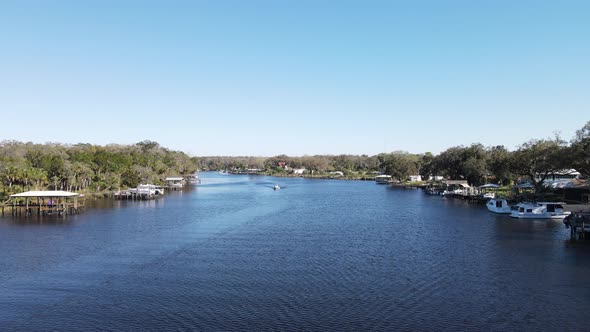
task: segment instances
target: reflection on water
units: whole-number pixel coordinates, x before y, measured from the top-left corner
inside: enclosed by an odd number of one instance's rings
[[[590,250],[584,245],[571,246],[566,240],[569,234],[560,221],[520,220],[488,213],[483,206],[423,195],[420,191],[394,189],[369,182],[270,178],[212,174],[203,174],[203,184],[196,188],[168,193],[164,198],[148,201],[88,200],[85,213],[64,218],[0,218],[0,327],[4,330],[262,330],[454,330],[475,329],[511,330],[522,329],[581,330],[587,327],[590,304]],[[277,183],[290,189],[275,191],[260,183]]]

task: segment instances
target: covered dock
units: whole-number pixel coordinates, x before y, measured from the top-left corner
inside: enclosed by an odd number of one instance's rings
[[[22,214],[23,210],[25,215],[31,215],[36,212],[39,215],[50,215],[54,214],[63,215],[79,213],[84,203],[79,201],[79,197],[84,197],[78,193],[63,191],[28,191],[22,193],[10,195],[12,210],[12,215]]]
[[[168,189],[173,190],[177,190],[181,189],[186,185],[186,181],[185,178],[181,177],[167,177],[165,180],[167,190]]]

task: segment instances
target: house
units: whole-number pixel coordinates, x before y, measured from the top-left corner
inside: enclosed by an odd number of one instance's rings
[[[428,180],[431,181],[443,181],[444,179],[444,177],[442,176],[429,176]]]
[[[552,181],[565,180],[576,179],[580,178],[581,174],[577,171],[574,169],[567,169],[563,170],[560,170],[548,175],[546,179],[547,180]],[[541,175],[537,174],[536,178],[537,182],[541,180]]]
[[[298,169],[293,169],[293,174],[298,175],[303,175],[303,174],[306,170],[305,168],[302,168]]]
[[[410,175],[408,178],[409,181],[411,182],[415,182],[422,181],[422,179],[421,175]]]

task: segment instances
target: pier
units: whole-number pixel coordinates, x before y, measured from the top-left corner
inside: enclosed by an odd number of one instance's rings
[[[125,190],[121,190],[114,193],[114,198],[118,200],[147,200],[162,196],[164,193],[164,187],[158,186],[151,184],[141,184],[136,188],[132,188]]]
[[[186,179],[183,177],[167,177],[165,180],[166,186],[165,184],[166,189],[173,190],[182,190],[182,189],[186,184]]]
[[[83,201],[78,201],[78,198],[83,196],[77,193],[64,191],[29,191],[21,193],[10,195],[10,201],[11,213],[13,216],[22,215],[29,216],[35,213],[38,215],[59,215],[76,214],[80,212],[84,205]],[[2,208],[2,214],[4,214],[4,205]]]
[[[590,205],[586,204],[573,204],[571,205],[566,205],[564,208],[572,213],[563,220],[565,227],[570,229],[570,241],[585,240],[590,240]]]

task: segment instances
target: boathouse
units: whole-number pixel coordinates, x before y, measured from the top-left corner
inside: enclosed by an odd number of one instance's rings
[[[78,200],[81,195],[77,193],[64,191],[28,191],[26,192],[10,195],[13,215],[22,213],[23,207],[25,215],[31,215],[34,211],[39,215],[46,215],[55,214],[62,215],[78,213],[82,206]]]
[[[166,187],[169,189],[175,190],[180,189],[185,186],[186,182],[186,180],[182,177],[168,177],[165,179]]]

